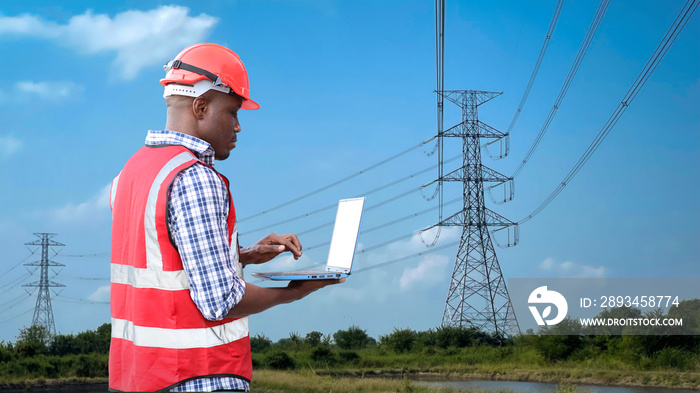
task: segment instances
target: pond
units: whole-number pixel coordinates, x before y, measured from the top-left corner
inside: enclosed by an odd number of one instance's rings
[[[467,381],[416,381],[416,384],[436,388],[467,389],[477,389],[489,392],[496,392],[505,391],[517,393],[555,393],[558,384],[549,383],[509,381],[475,380]],[[694,390],[644,387],[623,387],[609,386],[587,385],[576,385],[579,392],[602,393],[698,393]]]

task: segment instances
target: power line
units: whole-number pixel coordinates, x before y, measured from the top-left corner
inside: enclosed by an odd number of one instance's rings
[[[525,157],[520,164],[511,177],[515,178],[519,174],[534,152],[555,116],[579,68],[582,61],[586,54],[609,5],[609,0],[602,0],[593,19],[575,60],[570,69],[566,79],[560,90],[559,94],[556,99],[549,114],[536,138]],[[492,188],[499,186],[499,184],[489,187]]]
[[[383,267],[400,262],[413,258],[445,249],[457,245],[460,241],[455,241],[438,247],[434,247],[426,251],[423,251],[410,255],[392,260],[356,270],[354,273],[357,274],[370,270]]]
[[[421,190],[423,186],[419,186],[419,187],[408,190],[383,201],[375,204],[365,209],[365,212],[373,210],[399,199],[407,196]],[[296,233],[297,236],[299,236],[314,232],[321,229],[332,226],[335,221],[328,221],[313,227]],[[246,235],[251,232],[247,232]]]
[[[7,301],[4,303],[0,304],[0,307],[2,307],[8,304],[9,303],[14,302],[21,299],[25,299],[30,296],[25,292],[26,293],[19,294],[21,295],[17,297]]]
[[[434,136],[426,140],[392,156],[363,169],[337,181],[310,192],[273,207],[238,220],[239,223],[261,216],[309,197],[315,194],[326,190],[365,173],[395,159],[432,141],[436,137]]]
[[[91,281],[109,281],[110,279],[110,277],[88,277],[72,276],[68,276],[64,275],[63,277],[66,278],[82,280]]]
[[[337,206],[337,203],[333,203],[311,211],[301,214],[300,215],[252,229],[240,234],[240,236],[245,236],[250,234],[256,232],[271,228],[301,219],[306,218],[331,209]],[[434,165],[411,174],[402,178],[385,184],[378,187],[357,195],[358,196],[365,196],[370,195],[385,189],[416,177],[429,171],[435,169],[438,165]],[[451,162],[461,157],[462,156],[456,156],[444,162]]]
[[[7,290],[14,288],[20,285],[21,285],[22,281],[31,276],[32,274],[33,273],[26,272],[25,274],[20,277],[1,286],[0,285],[0,289],[4,289],[9,286],[10,286]]]
[[[508,83],[510,75],[517,53],[524,26],[531,3],[531,1],[528,1],[522,20],[521,26],[519,31],[518,36],[515,47],[506,76],[503,86],[504,87],[500,90],[504,90]]]
[[[86,254],[60,254],[56,256],[59,257],[66,257],[79,258],[100,257],[106,257],[110,256],[110,252],[102,252],[104,253]]]
[[[91,304],[98,304],[107,305],[111,303],[108,301],[99,301],[79,298],[63,296],[56,296],[55,300],[67,303]]]
[[[400,236],[384,242],[363,249],[355,252],[356,255],[365,253],[388,245],[420,234],[421,231],[414,231],[414,232]],[[377,265],[370,268],[377,268],[389,264],[398,262],[399,260],[403,260],[429,253],[441,250],[450,246],[456,245],[458,241],[439,247],[434,247],[427,251],[420,252],[409,256],[400,258]],[[308,270],[327,264],[327,261],[317,263],[296,269],[292,271]],[[362,269],[354,271],[359,272],[366,270],[369,270],[369,268]],[[262,278],[255,282],[265,281]]]
[[[31,252],[30,255],[29,255],[15,265],[13,266],[8,270],[3,273],[2,272],[2,276],[5,276],[13,270],[21,265],[35,253],[30,251]]]
[[[32,309],[29,309],[15,316],[1,322],[0,323],[6,323],[13,320],[18,318],[29,313],[33,311]]]
[[[27,294],[22,294],[22,296],[16,298],[11,301],[4,303],[4,305],[12,302],[13,304],[4,308],[0,312],[5,312],[11,309],[20,304],[30,296]]]
[[[624,113],[627,108],[632,102],[675,41],[687,22],[693,14],[698,5],[698,0],[688,0],[654,52],[639,75],[609,119],[581,157],[557,188],[529,215],[518,222],[518,225],[528,221],[538,214],[552,202],[571,181],[590,158]]]
[[[407,220],[427,213],[438,209],[438,206],[437,206],[415,213],[411,214],[377,226],[367,229],[361,231],[360,235],[369,233]],[[330,244],[330,241],[327,241],[320,243],[312,245],[313,246],[304,247],[305,252],[306,251],[325,246]],[[443,205],[448,206],[462,200],[462,197],[459,197],[448,202]]]
[[[534,68],[518,108],[515,113],[511,122],[505,134],[509,134],[513,128],[526,102],[546,52],[548,45],[557,23],[561,10],[563,6],[564,0],[559,0],[556,7],[546,35]]]

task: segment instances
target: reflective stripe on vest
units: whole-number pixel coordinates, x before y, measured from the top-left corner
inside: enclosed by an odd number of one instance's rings
[[[130,321],[112,318],[112,337],[124,339],[133,342],[135,345],[160,348],[179,349],[207,348],[230,343],[240,339],[248,335],[248,327],[247,318],[241,318],[225,324],[201,329],[170,329],[136,326]]]
[[[144,147],[132,157],[112,183],[110,199],[113,215],[111,276],[112,320],[112,335],[109,371],[111,389],[126,391],[151,391],[171,388],[188,379],[209,375],[232,376],[248,380],[252,378],[252,368],[247,317],[238,319],[226,318],[220,321],[207,321],[191,299],[188,280],[178,253],[170,241],[167,228],[167,198],[170,185],[177,175],[193,165],[204,165],[188,150],[181,146]],[[242,278],[242,271],[239,261],[235,211],[229,194],[230,207],[228,220],[232,262],[237,275]],[[229,181],[219,175],[227,186]]]

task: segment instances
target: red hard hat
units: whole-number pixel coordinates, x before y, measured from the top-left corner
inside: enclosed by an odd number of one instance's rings
[[[188,47],[181,51],[174,60],[167,62],[164,67],[167,72],[166,77],[160,80],[160,84],[164,86],[170,84],[195,85],[196,82],[207,79],[211,81],[211,86],[197,92],[197,96],[207,90],[213,89],[240,97],[243,101],[241,109],[257,110],[261,105],[251,99],[247,73],[245,67],[236,53],[223,46],[211,43],[200,43]],[[172,94],[195,96],[192,89],[183,94],[184,89],[177,89],[178,92]]]

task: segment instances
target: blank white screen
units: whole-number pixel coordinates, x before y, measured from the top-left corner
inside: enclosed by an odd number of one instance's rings
[[[337,213],[332,237],[328,259],[327,266],[343,269],[350,269],[352,265],[361,219],[364,201],[364,198],[355,198],[353,199],[346,199],[339,201]]]

